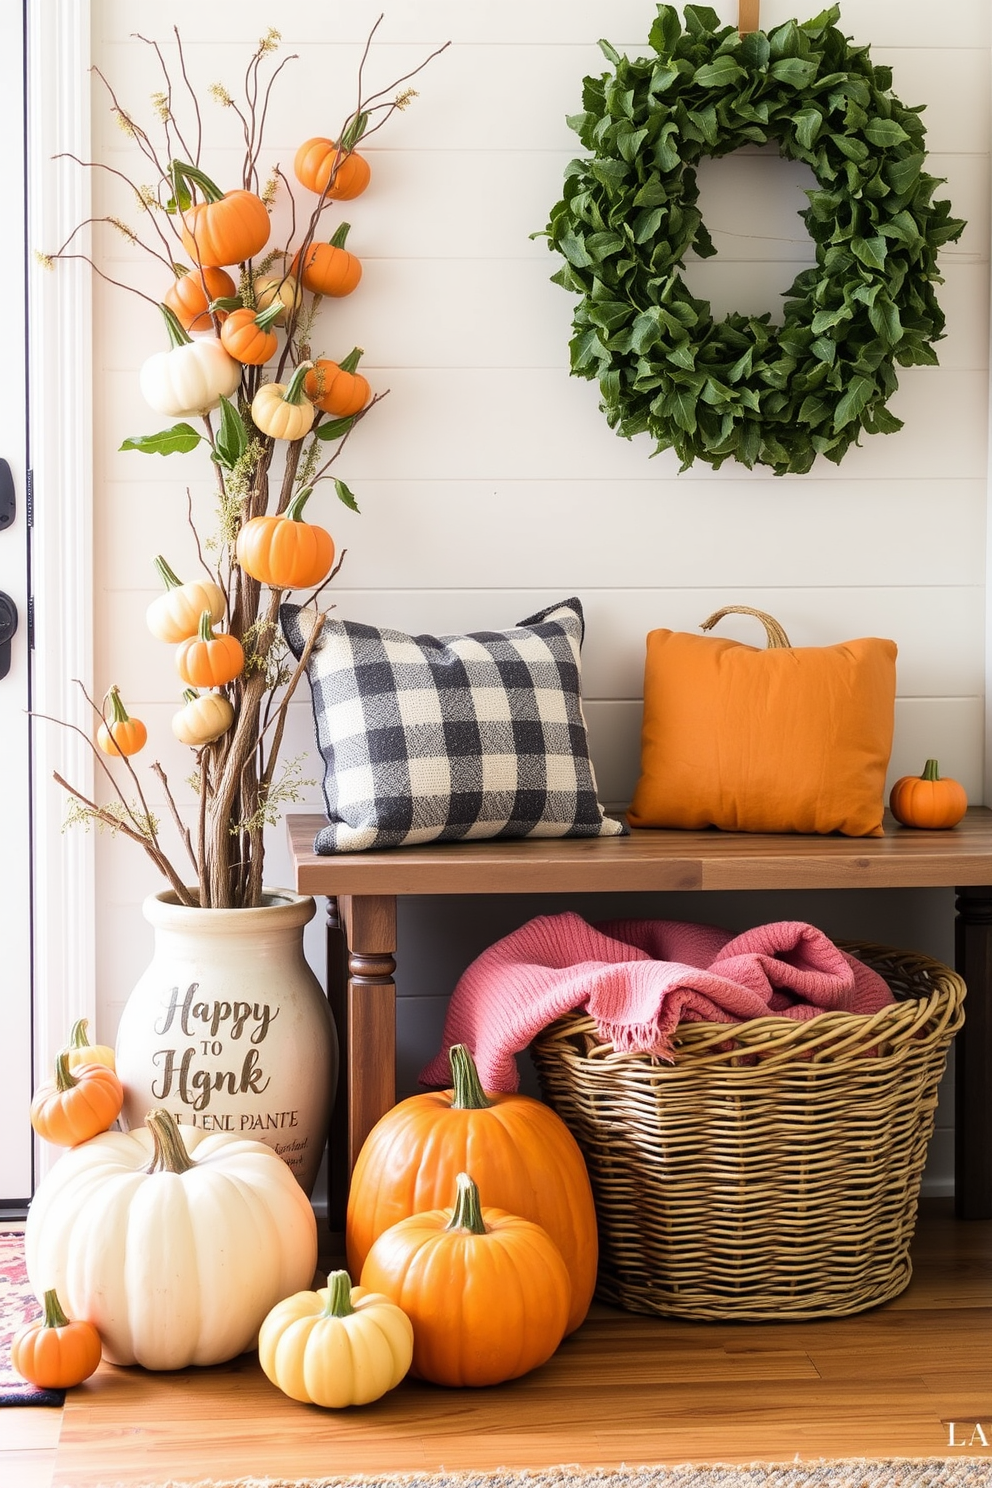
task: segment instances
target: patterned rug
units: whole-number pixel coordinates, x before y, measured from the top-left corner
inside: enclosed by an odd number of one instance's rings
[[[535,1472],[515,1471],[438,1473],[292,1480],[270,1478],[146,1484],[140,1488],[988,1488],[992,1481],[992,1464],[987,1460],[858,1460],[780,1465],[767,1464],[623,1468],[613,1471],[564,1466]]]
[[[0,1405],[40,1406],[62,1406],[66,1393],[61,1390],[41,1390],[25,1381],[13,1370],[10,1360],[10,1345],[14,1336],[25,1324],[41,1317],[43,1311],[28,1283],[24,1258],[23,1235],[20,1231],[0,1231]]]

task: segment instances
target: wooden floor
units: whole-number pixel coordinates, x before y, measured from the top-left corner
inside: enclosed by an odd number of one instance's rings
[[[271,1386],[249,1354],[227,1366],[165,1375],[107,1366],[68,1396],[64,1410],[0,1409],[0,1482],[7,1488],[62,1488],[267,1475],[298,1477],[414,1470],[697,1462],[792,1461],[797,1458],[992,1456],[992,1382],[992,1223],[954,1221],[949,1204],[931,1201],[920,1215],[910,1288],[892,1303],[849,1319],[760,1325],[695,1323],[634,1316],[595,1303],[590,1317],[541,1371],[496,1389],[459,1392],[408,1382],[373,1406],[335,1413],[290,1402]]]

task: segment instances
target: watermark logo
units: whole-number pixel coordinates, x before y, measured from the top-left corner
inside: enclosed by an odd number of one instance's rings
[[[992,1422],[965,1422],[948,1421],[947,1425],[948,1429],[948,1448],[964,1448],[987,1447],[992,1439]]]

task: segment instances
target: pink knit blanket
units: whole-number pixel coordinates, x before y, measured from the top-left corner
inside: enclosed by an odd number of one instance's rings
[[[774,922],[735,935],[710,925],[661,920],[625,920],[593,926],[573,912],[535,918],[486,949],[464,972],[451,996],[440,1053],[420,1072],[420,1084],[441,1088],[450,1085],[447,1051],[453,1043],[464,1043],[472,1050],[485,1090],[514,1092],[520,1083],[515,1058],[540,1030],[565,1012],[583,1007],[595,1021],[601,1038],[619,1050],[645,1052],[672,1063],[674,1027],[682,1020],[734,1023],[771,1014],[804,1021],[830,1009],[868,1015],[895,1001],[883,977],[838,947],[822,931],[802,922]]]

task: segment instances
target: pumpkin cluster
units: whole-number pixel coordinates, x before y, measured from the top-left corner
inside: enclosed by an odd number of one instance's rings
[[[595,1284],[598,1249],[594,1204],[584,1159],[570,1132],[551,1108],[527,1096],[484,1092],[468,1047],[456,1044],[449,1052],[453,1088],[402,1100],[375,1125],[360,1153],[350,1189],[346,1226],[347,1270],[333,1271],[323,1287],[314,1285],[317,1245],[314,1211],[285,1161],[260,1141],[178,1125],[168,1110],[151,1111],[140,1129],[111,1131],[124,1099],[111,1048],[88,1042],[86,1020],[79,1020],[56,1060],[55,1077],[36,1092],[30,1116],[37,1133],[68,1150],[40,1185],[29,1210],[25,1239],[27,1270],[45,1313],[14,1340],[14,1367],[36,1385],[55,1389],[83,1382],[101,1360],[162,1371],[223,1362],[257,1345],[261,1370],[291,1399],[330,1408],[371,1403],[411,1375],[446,1387],[484,1387],[514,1379],[544,1364],[587,1314]]]
[[[128,1133],[113,1129],[125,1098],[112,1047],[89,1042],[86,1019],[80,1019],[56,1057],[54,1078],[38,1086],[29,1116],[38,1135],[67,1150],[42,1181],[30,1206],[25,1233],[26,1268],[45,1315],[21,1330],[11,1346],[14,1369],[40,1388],[64,1388],[82,1383],[102,1359],[157,1370],[223,1362],[255,1346],[260,1325],[273,1306],[312,1282],[317,1259],[316,1220],[307,1196],[284,1159],[261,1141],[179,1125],[166,1109],[149,1112],[142,1127]]]

